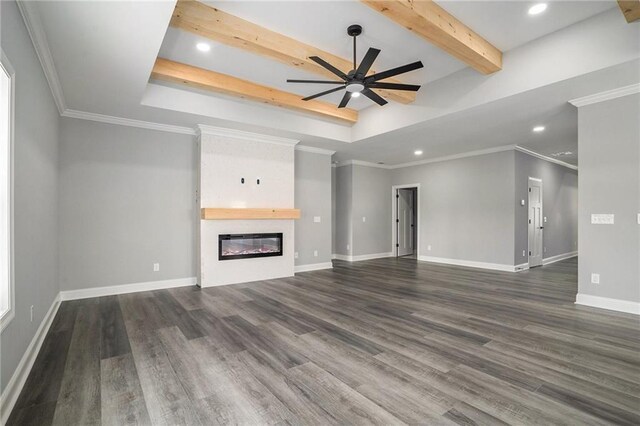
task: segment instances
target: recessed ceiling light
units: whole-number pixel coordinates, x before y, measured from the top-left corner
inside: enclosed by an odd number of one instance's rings
[[[530,7],[528,11],[528,14],[533,15],[537,15],[543,12],[547,9],[547,4],[545,3],[539,3]]]
[[[210,51],[211,48],[209,44],[202,42],[200,42],[196,44],[196,47],[199,51],[206,52]]]
[[[351,97],[356,98],[360,96],[360,92],[352,92],[351,95]]]
[[[421,150],[416,150],[415,152],[414,150],[414,155],[419,156],[423,154],[423,151]]]
[[[538,132],[536,133],[542,132],[546,129],[545,128],[544,126],[535,126],[532,130],[534,131],[532,132]]]

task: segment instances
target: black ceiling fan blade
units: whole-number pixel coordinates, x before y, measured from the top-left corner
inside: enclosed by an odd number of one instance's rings
[[[287,79],[288,84],[289,83],[306,83],[327,84],[344,84],[344,81],[331,81],[311,80],[303,80],[291,79]]]
[[[401,74],[418,69],[423,68],[423,65],[421,61],[418,61],[413,63],[402,66],[385,71],[381,72],[365,78],[365,82],[369,83],[392,77]]]
[[[373,48],[369,48],[366,54],[356,71],[356,75],[362,78],[367,74],[377,57],[381,50]]]
[[[330,71],[344,80],[347,80],[347,75],[327,62],[320,58],[316,56],[310,56],[309,58],[326,69]]]
[[[337,91],[345,89],[344,85],[343,87],[339,87],[335,88],[322,92],[303,98],[302,100],[305,101],[311,100]]]
[[[351,92],[346,92],[343,97],[341,101],[338,106],[338,108],[345,108],[351,98]]]
[[[367,85],[369,86],[366,87],[373,88],[393,90],[414,91],[418,91],[421,86],[419,85],[404,84],[392,83],[378,82],[374,82]]]
[[[365,96],[366,96],[370,99],[375,102],[379,105],[382,106],[388,103],[387,102],[387,101],[376,93],[371,90],[367,88],[365,88],[361,93]]]

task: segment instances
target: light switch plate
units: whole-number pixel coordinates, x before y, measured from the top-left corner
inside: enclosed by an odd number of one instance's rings
[[[525,201],[523,198],[521,201],[521,206],[525,206]]]
[[[591,223],[594,224],[614,224],[614,220],[615,216],[614,214],[592,214],[591,217]]]
[[[366,217],[363,216],[362,219],[363,222],[366,222]]]
[[[591,276],[591,283],[595,284],[599,284],[600,282],[600,275],[596,273],[592,273]]]
[[[321,217],[319,216],[314,216],[313,219],[314,223],[320,223],[321,221]]]

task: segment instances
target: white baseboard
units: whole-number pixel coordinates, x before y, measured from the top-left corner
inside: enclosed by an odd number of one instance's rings
[[[331,259],[333,260],[338,258],[337,257],[338,255],[334,253],[331,255]]]
[[[578,251],[574,251],[572,252],[565,253],[547,258],[544,258],[542,261],[543,265],[546,265],[560,261],[578,256]]]
[[[588,306],[622,312],[638,315],[640,315],[640,302],[635,302],[623,300],[583,294],[577,294],[575,304]]]
[[[31,370],[51,325],[60,305],[60,293],[54,299],[51,306],[44,317],[14,372],[10,380],[6,386],[0,397],[0,424],[4,425],[7,421],[10,414],[19,396]]]
[[[502,271],[511,272],[515,272],[516,268],[514,265],[500,264],[481,262],[464,260],[425,256],[422,255],[418,257],[418,260],[428,262],[468,267],[485,269]]]
[[[521,263],[523,264],[516,265],[514,266],[514,270],[515,272],[519,272],[524,271],[529,269],[529,264],[527,263]]]
[[[89,298],[139,292],[146,291],[164,289],[196,285],[197,281],[196,277],[191,277],[187,278],[175,279],[168,280],[145,282],[120,285],[62,291],[60,293],[60,299],[63,301]]]
[[[294,267],[294,269],[295,273],[313,271],[327,269],[332,269],[334,265],[330,262],[324,262],[326,263],[321,263],[302,265],[298,265]]]
[[[380,253],[361,255],[355,255],[357,256],[349,255],[335,254],[333,255],[335,259],[352,262],[376,259],[380,258],[393,257],[393,252],[387,252],[385,253]]]

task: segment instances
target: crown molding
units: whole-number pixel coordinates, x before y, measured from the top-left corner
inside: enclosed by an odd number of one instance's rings
[[[292,139],[273,136],[238,130],[205,125],[198,125],[197,135],[203,135],[203,134],[224,137],[235,138],[267,143],[290,146],[294,146],[298,144],[299,140]]]
[[[640,93],[640,83],[630,85],[582,97],[568,101],[569,103],[577,107],[581,107],[625,96]]]
[[[550,157],[546,156],[516,145],[515,150],[523,153],[540,159],[546,161],[574,170],[578,171],[578,166],[573,165]]]
[[[67,109],[60,115],[64,117],[80,119],[105,123],[126,126],[141,128],[166,132],[190,135],[195,136],[196,132],[193,128],[158,123],[132,119],[100,114]]]
[[[335,163],[335,167],[342,167],[350,165],[357,165],[361,166],[378,168],[385,169],[389,169],[393,167],[391,166],[364,161],[358,160],[347,160],[345,161],[341,161],[336,164]]]
[[[21,0],[17,0],[17,5],[19,9],[38,58],[40,62],[51,92],[60,115],[66,110],[66,104],[60,82],[44,31],[39,14],[36,8],[36,2]]]
[[[415,166],[420,165],[433,163],[453,160],[484,155],[489,154],[500,152],[514,150],[516,145],[507,145],[491,148],[471,151],[463,153],[446,156],[439,157],[411,162],[403,163],[389,166],[387,167],[391,169],[395,169]]]
[[[313,153],[327,155],[331,156],[331,155],[335,154],[336,151],[329,150],[320,148],[306,146],[300,145],[296,145],[294,150]]]

